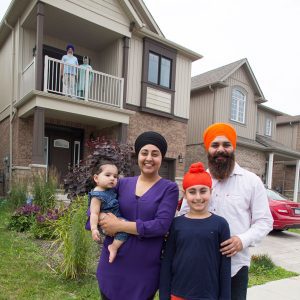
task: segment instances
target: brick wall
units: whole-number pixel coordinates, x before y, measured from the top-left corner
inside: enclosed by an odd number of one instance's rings
[[[187,124],[180,122],[167,118],[152,115],[145,113],[138,112],[131,116],[130,117],[130,121],[128,127],[128,144],[134,145],[135,140],[138,135],[146,131],[154,131],[158,132],[164,136],[168,143],[168,151],[165,157],[176,159],[181,152],[184,158],[186,157],[186,140]],[[184,163],[178,163],[178,160],[176,163],[176,172],[175,176],[179,177],[183,176],[184,170]]]

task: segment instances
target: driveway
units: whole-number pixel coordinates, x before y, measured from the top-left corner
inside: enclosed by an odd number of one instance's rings
[[[271,232],[260,244],[255,247],[251,247],[250,250],[251,254],[268,254],[272,259],[275,264],[284,268],[287,270],[296,272],[300,274],[300,235],[291,232],[285,231],[280,232]]]

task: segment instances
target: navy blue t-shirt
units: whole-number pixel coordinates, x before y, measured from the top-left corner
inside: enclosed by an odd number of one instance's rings
[[[161,300],[169,300],[171,294],[190,300],[210,299],[213,300],[229,300],[231,297],[231,259],[220,254],[220,244],[230,237],[229,225],[225,219],[219,216],[213,214],[209,217],[204,219],[193,219],[183,216],[175,218],[172,224],[167,242],[161,267],[159,296]]]

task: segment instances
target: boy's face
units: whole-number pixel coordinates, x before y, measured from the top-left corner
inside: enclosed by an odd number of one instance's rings
[[[208,210],[209,201],[211,196],[211,190],[208,186],[202,185],[195,185],[195,186],[188,187],[184,193],[188,204],[190,208],[191,213],[202,213],[200,214],[207,212]]]
[[[115,187],[117,183],[118,174],[118,170],[116,166],[107,164],[108,165],[105,165],[101,166],[102,170],[102,172],[94,175],[94,180],[98,187],[102,188],[103,189],[109,189]]]

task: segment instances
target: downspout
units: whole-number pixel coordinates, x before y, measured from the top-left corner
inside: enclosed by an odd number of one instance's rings
[[[13,129],[12,131],[13,112],[14,92],[14,70],[15,62],[14,64],[15,56],[15,31],[13,27],[8,23],[6,19],[5,18],[4,23],[11,31],[12,33],[12,54],[11,65],[12,71],[11,75],[12,89],[12,93],[10,109],[10,121],[9,136],[10,134],[9,143],[9,186],[11,189],[12,175],[12,162],[13,148],[12,150],[13,144],[13,139],[12,135]]]
[[[213,92],[213,100],[212,115],[212,120],[211,124],[215,123],[215,91],[210,84],[208,87],[211,92]]]

